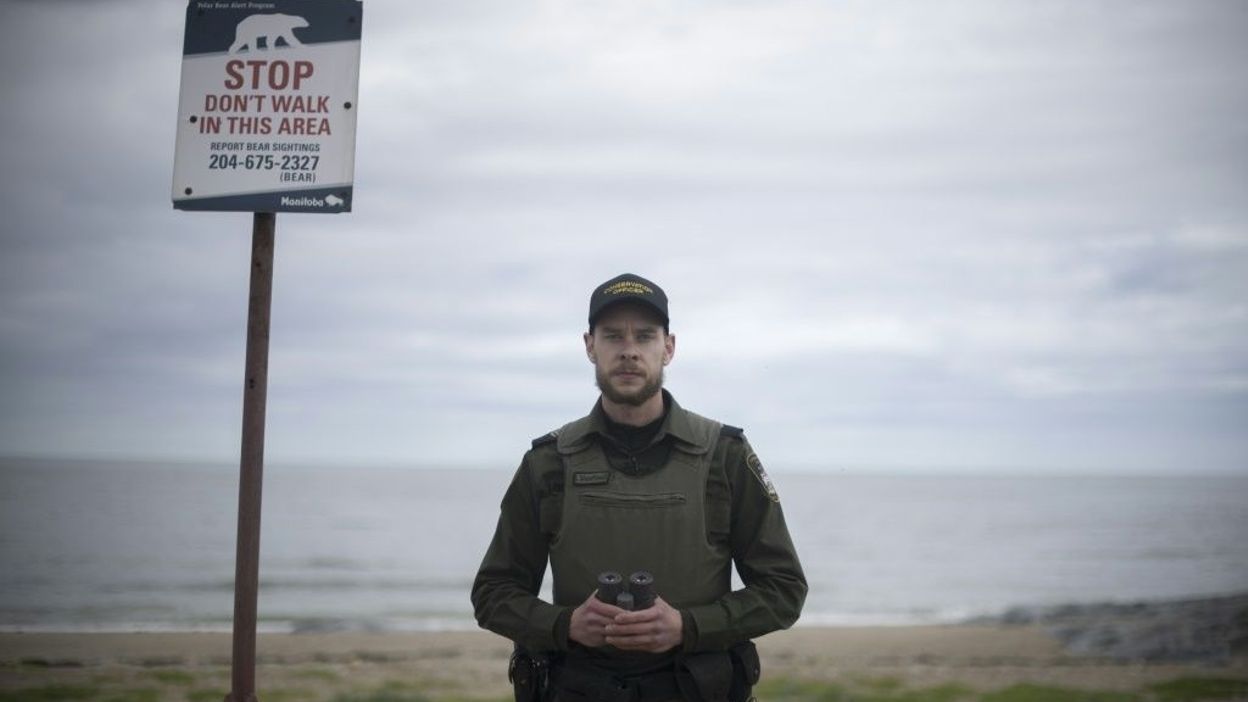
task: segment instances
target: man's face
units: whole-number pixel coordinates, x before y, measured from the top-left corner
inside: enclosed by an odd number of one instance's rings
[[[653,311],[643,306],[627,303],[619,303],[607,309],[598,319],[592,332],[585,334],[586,353],[596,369],[596,381],[605,398],[618,404],[640,406],[657,394],[663,383],[663,368],[673,359],[676,337],[665,333],[662,321]]]

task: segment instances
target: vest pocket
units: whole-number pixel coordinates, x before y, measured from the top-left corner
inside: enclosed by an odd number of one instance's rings
[[[589,506],[645,509],[683,506],[688,501],[684,493],[636,494],[591,491],[580,493],[581,504]]]

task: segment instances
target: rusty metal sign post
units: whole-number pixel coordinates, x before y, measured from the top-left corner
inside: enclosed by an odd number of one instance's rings
[[[362,8],[362,0],[189,0],[187,6],[172,195],[174,209],[253,212],[252,247],[241,448],[233,632],[231,690],[225,702],[256,702],[255,664],[257,636],[261,505],[275,227],[277,212],[340,213],[352,210]]]
[[[254,213],[246,349],[237,533],[231,690],[225,702],[255,702],[255,668],[260,530],[271,306],[276,213]]]

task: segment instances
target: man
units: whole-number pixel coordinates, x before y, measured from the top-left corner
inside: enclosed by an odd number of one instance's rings
[[[503,499],[498,526],[473,585],[472,598],[478,623],[518,644],[511,671],[519,699],[652,701],[746,699],[759,673],[751,638],[790,626],[798,617],[808,588],[774,488],[741,430],[685,411],[663,387],[664,368],[675,357],[676,337],[670,333],[667,296],[655,283],[626,273],[604,283],[592,292],[584,347],[602,394],[589,415],[533,441]],[[627,577],[640,571],[653,575],[654,605],[629,612],[627,598],[607,603],[599,593],[599,574],[612,571]],[[549,559],[553,578],[553,604],[537,597]],[[745,587],[731,591],[733,563]]]

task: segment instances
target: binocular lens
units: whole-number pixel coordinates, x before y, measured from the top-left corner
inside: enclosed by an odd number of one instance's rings
[[[646,571],[637,571],[629,577],[629,592],[633,595],[634,605],[637,610],[644,610],[653,605],[655,597],[654,590],[654,578],[652,574]]]
[[[655,603],[654,576],[649,571],[637,571],[631,574],[626,582],[619,572],[605,571],[598,575],[598,586],[595,597],[601,601],[630,611],[647,609]]]
[[[597,596],[599,600],[611,604],[616,604],[617,598],[624,589],[624,579],[619,573],[611,571],[601,573],[598,577],[598,587]]]
[[[637,571],[629,577],[630,585],[634,586],[649,587],[653,586],[654,578],[652,574],[646,571]]]

